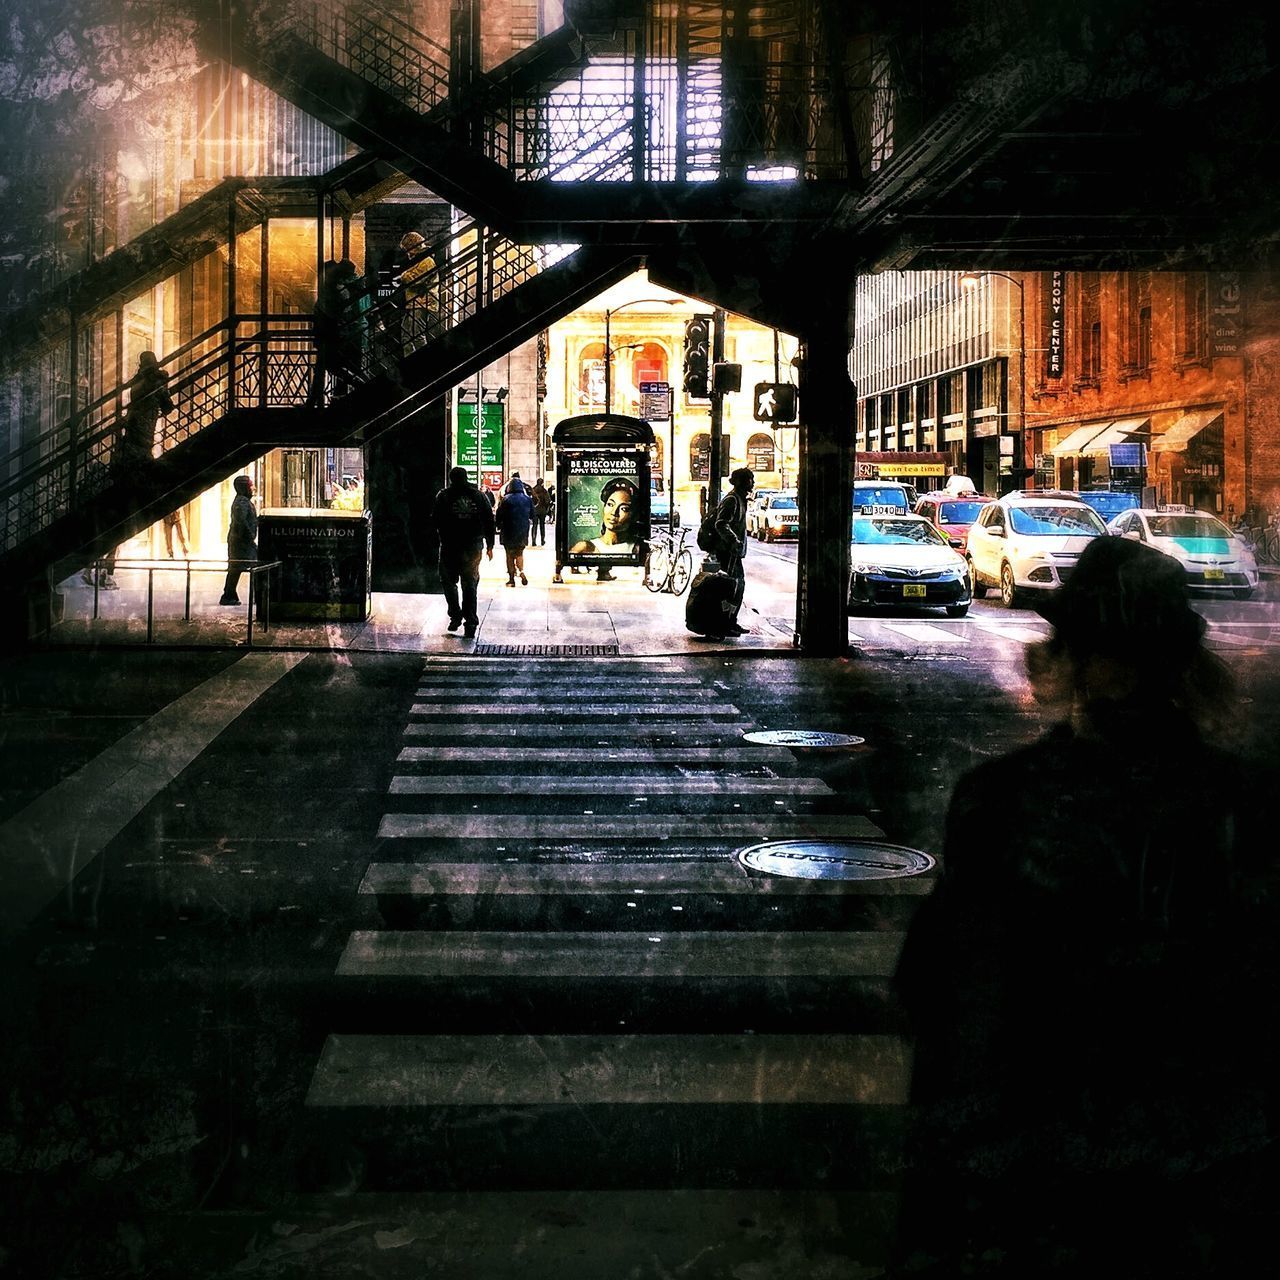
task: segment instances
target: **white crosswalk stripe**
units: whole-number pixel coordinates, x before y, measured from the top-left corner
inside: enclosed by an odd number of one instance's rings
[[[931,643],[955,644],[964,643],[965,639],[959,628],[951,629],[931,623],[902,621],[896,622],[887,621],[882,624],[886,629],[913,640]]]
[[[535,786],[538,794],[649,796],[660,795],[720,796],[732,799],[763,795],[769,796],[798,795],[808,796],[833,794],[830,787],[818,778],[778,778],[726,777],[691,779],[649,775],[608,778],[589,776],[539,778]],[[528,798],[532,788],[528,779],[483,775],[461,778],[454,776],[398,776],[392,779],[390,794],[401,795],[504,795]]]
[[[881,829],[861,815],[811,815],[749,816],[660,814],[627,815],[619,819],[601,815],[563,816],[474,813],[466,814],[384,814],[377,833],[382,838],[487,840],[500,839],[574,839],[589,840],[692,839],[749,841],[823,836],[878,838]]]
[[[614,747],[592,749],[592,757],[596,762],[613,766],[662,764],[688,766],[702,769],[773,763],[791,758],[786,748],[766,746],[716,747],[712,753],[706,747]],[[534,751],[540,764],[582,764],[583,749],[546,749],[526,741],[526,745],[519,748],[483,748],[484,762],[499,764],[527,765]],[[477,747],[406,747],[396,757],[399,762],[427,762],[476,764]],[[406,736],[413,736],[415,725],[406,728]]]
[[[339,976],[452,978],[536,975],[540,978],[643,976],[680,978],[891,977],[902,947],[903,934],[882,932],[748,932],[726,931],[653,933],[632,931],[598,932],[444,932],[383,930],[353,932],[338,964]]]
[[[512,704],[501,701],[490,703],[468,702],[420,702],[413,705],[410,713],[415,716],[444,716],[465,715],[509,718],[558,717],[588,717],[615,721],[635,717],[671,716],[724,718],[741,716],[739,710],[731,704],[693,705],[678,703],[595,702],[566,704],[558,700],[530,701]]]
[[[316,1107],[445,1106],[493,1106],[497,1107],[684,1104],[721,1105],[901,1105],[905,1100],[910,1058],[902,1040],[891,1036],[822,1035],[466,1036],[330,1035],[306,1101]]]

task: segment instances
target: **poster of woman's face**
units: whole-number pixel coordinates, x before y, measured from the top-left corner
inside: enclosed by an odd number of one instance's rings
[[[636,561],[647,536],[647,511],[640,505],[647,496],[641,486],[637,459],[628,455],[585,454],[574,458],[568,484],[568,555],[602,561]]]

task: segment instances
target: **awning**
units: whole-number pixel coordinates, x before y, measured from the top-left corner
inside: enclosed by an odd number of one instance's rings
[[[1081,451],[1089,455],[1108,455],[1110,444],[1128,443],[1128,437],[1133,433],[1148,433],[1150,421],[1147,417],[1113,421]]]
[[[1095,422],[1076,429],[1060,442],[1052,447],[1049,452],[1055,458],[1078,455],[1083,451],[1086,444],[1102,432],[1107,429],[1108,423]]]
[[[1190,412],[1185,414],[1166,431],[1153,439],[1150,447],[1152,452],[1185,451],[1191,439],[1204,429],[1222,420],[1222,410],[1209,409]]]

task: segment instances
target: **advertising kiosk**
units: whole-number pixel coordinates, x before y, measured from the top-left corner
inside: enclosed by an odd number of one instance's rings
[[[551,435],[556,455],[555,582],[562,582],[561,570],[566,566],[587,566],[600,568],[604,575],[614,566],[642,566],[647,558],[650,529],[650,452],[654,437],[648,421],[623,415],[597,414],[571,417],[558,422]]]
[[[258,526],[259,558],[263,561],[283,561],[277,577],[273,574],[271,586],[271,615],[281,618],[320,618],[364,621],[369,617],[371,598],[371,516],[366,512],[331,509],[273,509],[260,512]]]

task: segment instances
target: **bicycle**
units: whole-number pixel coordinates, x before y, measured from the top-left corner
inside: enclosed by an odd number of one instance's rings
[[[678,596],[687,589],[693,573],[692,551],[684,545],[689,535],[690,529],[683,525],[672,534],[660,529],[653,537],[646,568],[644,584],[651,592],[666,592]]]

